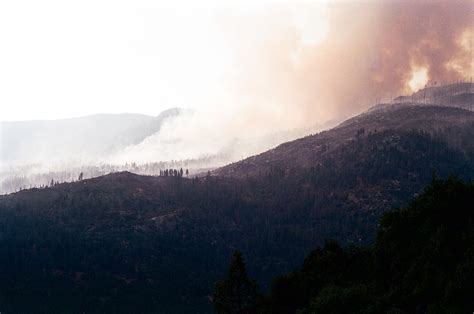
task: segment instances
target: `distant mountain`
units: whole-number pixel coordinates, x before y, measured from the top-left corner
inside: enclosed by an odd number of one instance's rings
[[[164,122],[178,116],[183,109],[174,108],[163,112],[157,117],[135,114],[102,114],[77,118],[57,120],[26,121],[12,122],[0,122],[0,162],[9,165],[35,163],[63,163],[69,160],[86,163],[96,162],[126,146],[138,143],[147,137],[159,131]]]
[[[326,238],[334,238],[345,244],[372,244],[380,215],[390,209],[404,205],[437,175],[443,177],[453,174],[465,179],[474,178],[474,112],[454,107],[411,103],[372,110],[342,123],[333,129],[283,144],[266,152],[218,169],[199,178],[163,177],[140,176],[125,172],[42,189],[31,189],[0,197],[0,258],[0,299],[7,312],[129,312],[191,313],[211,311],[209,299],[215,279],[223,277],[230,253],[235,249],[241,250],[246,258],[250,275],[258,279],[265,289],[274,275],[294,269],[311,249],[322,244]]]
[[[183,114],[191,112],[192,111],[188,109],[176,108],[172,108],[164,111],[150,121],[144,121],[144,123],[138,124],[131,127],[117,135],[117,138],[120,139],[120,143],[122,146],[138,144],[144,140],[149,136],[155,134],[160,131],[164,123],[173,119]]]

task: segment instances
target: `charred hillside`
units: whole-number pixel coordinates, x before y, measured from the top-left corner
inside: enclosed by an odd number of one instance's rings
[[[456,83],[447,85],[431,86],[424,88],[409,96],[401,96],[394,99],[396,103],[412,102],[420,104],[433,104],[452,107],[460,107],[458,108],[473,110],[474,84],[467,82],[460,83]]]
[[[272,150],[216,170],[214,173],[219,176],[241,177],[254,176],[264,173],[268,173],[272,168],[278,167],[287,175],[291,175],[295,169],[307,169],[319,165],[324,158],[335,158],[339,155],[344,155],[344,149],[358,143],[366,141],[368,137],[385,133],[396,133],[405,134],[409,132],[420,132],[445,142],[453,149],[458,150],[471,159],[474,145],[471,140],[474,130],[474,112],[456,108],[437,106],[423,106],[411,105],[409,106],[394,106],[381,110],[374,110],[350,119],[344,122],[336,128],[281,145]],[[384,141],[384,136],[378,135],[377,137]]]

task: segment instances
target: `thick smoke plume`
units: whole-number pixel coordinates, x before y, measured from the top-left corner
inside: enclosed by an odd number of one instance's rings
[[[278,6],[257,12],[253,15],[226,17],[224,24],[232,47],[239,55],[242,70],[238,74],[237,90],[233,96],[249,107],[244,110],[248,115],[257,114],[253,109],[268,106],[270,114],[277,112],[288,118],[280,122],[293,127],[322,120],[355,114],[379,101],[386,101],[394,96],[413,92],[408,82],[413,79],[419,79],[418,86],[436,82],[440,84],[470,79],[473,74],[473,59],[472,38],[474,33],[472,13],[474,8],[472,1],[446,1],[442,2],[416,1],[382,1],[375,3],[346,2],[332,3],[321,9],[322,5]],[[302,32],[294,21],[295,12],[310,12],[304,17],[307,27],[328,28],[324,38],[313,44],[307,44]],[[417,69],[425,70],[426,77],[412,78]],[[323,8],[325,16],[311,16],[311,11],[320,12]],[[246,25],[242,26],[243,17]]]
[[[356,2],[301,4],[285,3],[281,4],[246,6],[233,5],[219,8],[215,16],[224,38],[224,45],[231,53],[232,65],[225,69],[220,86],[209,92],[212,96],[205,108],[191,119],[170,125],[166,130],[138,146],[129,148],[116,160],[130,160],[131,156],[151,160],[159,156],[180,158],[215,153],[236,138],[251,138],[281,131],[315,126],[329,120],[338,120],[358,113],[381,101],[387,101],[401,94],[411,93],[428,84],[441,84],[470,79],[473,73],[472,38],[474,31],[472,23],[473,5],[471,1],[437,2],[418,1],[396,2],[381,1],[364,3]]]

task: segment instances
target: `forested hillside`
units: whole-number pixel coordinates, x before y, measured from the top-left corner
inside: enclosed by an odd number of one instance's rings
[[[394,108],[393,112],[375,111],[352,119],[332,130],[284,144],[273,150],[197,178],[140,176],[125,172],[41,189],[31,189],[0,197],[0,245],[4,248],[0,253],[0,303],[4,313],[23,312],[73,313],[110,311],[127,313],[132,312],[191,313],[212,311],[210,299],[215,281],[223,275],[231,252],[237,249],[247,258],[249,271],[265,291],[274,276],[294,269],[312,249],[323,244],[326,239],[337,239],[343,247],[351,244],[366,245],[373,243],[380,215],[394,207],[404,206],[430,182],[435,171],[441,178],[454,173],[465,179],[474,177],[474,153],[472,139],[474,132],[474,114],[461,108],[427,107]]]
[[[469,313],[474,307],[472,292],[474,288],[474,211],[472,205],[474,201],[474,187],[472,183],[465,183],[454,178],[446,180],[435,179],[425,191],[405,208],[389,211],[382,217],[374,245],[366,248],[351,246],[343,248],[336,241],[327,241],[324,246],[313,251],[306,257],[302,267],[274,280],[270,294],[261,300],[256,299],[253,308],[254,312],[263,313],[372,313]],[[218,300],[222,299],[231,301],[225,303],[225,309],[234,309],[236,305],[229,297],[232,293],[223,296],[216,295]]]

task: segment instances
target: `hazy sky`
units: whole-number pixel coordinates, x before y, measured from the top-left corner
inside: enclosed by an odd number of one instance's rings
[[[154,115],[169,107],[189,107],[211,112],[224,112],[237,118],[237,125],[259,125],[263,116],[269,124],[276,121],[289,128],[358,112],[377,100],[416,90],[425,85],[430,79],[445,82],[469,78],[472,74],[473,1],[373,1],[365,2],[303,1],[296,4],[292,1],[124,1],[27,1],[0,1],[0,120],[53,119],[99,113],[133,112]]]

